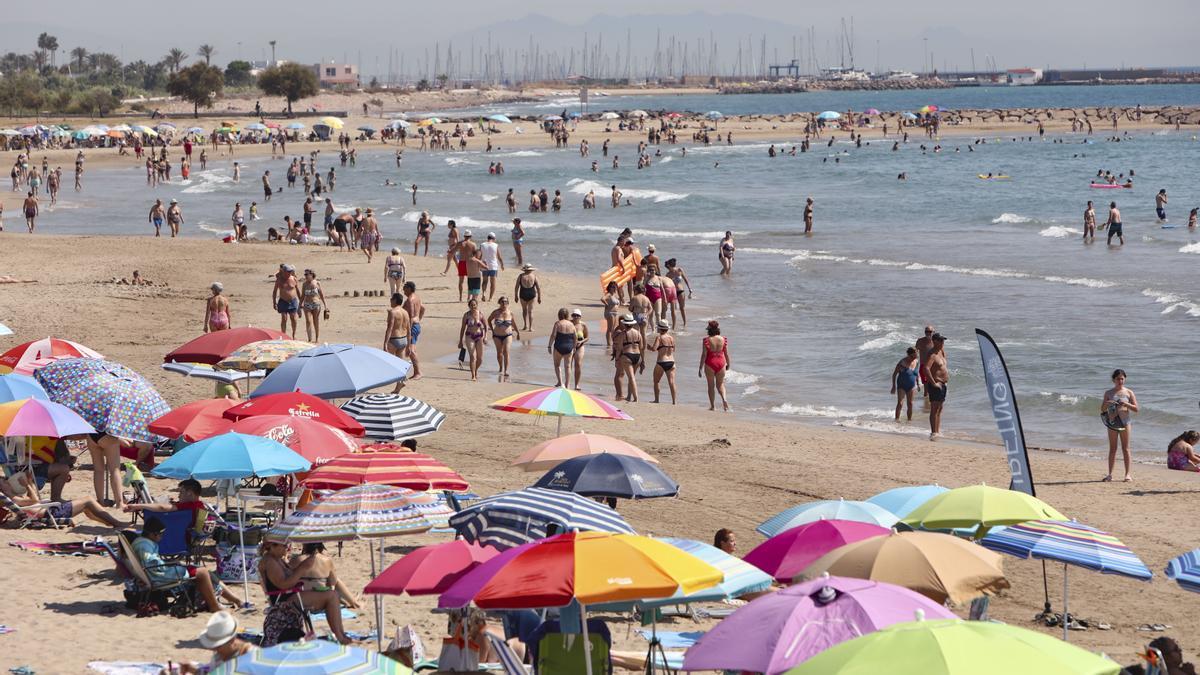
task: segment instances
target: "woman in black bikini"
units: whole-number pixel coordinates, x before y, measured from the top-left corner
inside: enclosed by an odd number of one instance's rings
[[[497,358],[499,370],[498,382],[509,379],[508,369],[509,365],[509,348],[513,338],[520,339],[520,332],[515,325],[515,318],[509,308],[509,301],[505,296],[498,299],[499,307],[489,315],[487,323],[490,327],[497,350]]]
[[[576,328],[569,318],[569,311],[565,308],[560,308],[557,315],[558,319],[553,326],[549,338],[547,349],[553,356],[553,363],[556,375],[556,387],[569,386],[571,366],[576,345]]]
[[[618,378],[623,374],[628,380],[628,385],[626,401],[635,403],[638,399],[637,394],[636,373],[644,372],[645,366],[643,359],[645,348],[642,332],[637,329],[637,324],[633,317],[627,314],[622,318],[621,323],[625,329],[620,334],[617,354]]]
[[[658,354],[653,374],[654,403],[658,403],[660,395],[660,383],[663,377],[666,377],[672,398],[672,404],[676,404],[675,357],[676,339],[669,334],[670,325],[664,318],[657,321],[658,332],[651,342],[650,349]]]

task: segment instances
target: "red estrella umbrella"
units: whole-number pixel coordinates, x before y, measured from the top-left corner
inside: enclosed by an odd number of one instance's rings
[[[490,546],[481,546],[461,540],[422,547],[408,554],[385,570],[365,587],[364,593],[398,595],[406,593],[412,596],[421,595],[439,594],[447,589],[466,573],[497,555],[500,551]]]
[[[14,372],[30,376],[35,368],[30,367],[34,361],[47,361],[57,358],[87,358],[104,359],[103,355],[81,344],[58,338],[49,337],[17,345],[0,355],[0,375]]]
[[[265,437],[283,444],[313,463],[314,468],[334,458],[354,450],[358,447],[354,439],[342,430],[310,419],[288,415],[257,415],[239,420],[232,425],[231,431],[251,435]]]
[[[283,392],[276,394],[270,394],[244,402],[225,411],[224,416],[233,420],[262,415],[289,415],[313,420],[339,429],[353,436],[362,436],[366,431],[361,424],[333,405],[317,397],[301,392]]]
[[[307,488],[336,490],[367,483],[388,485],[422,491],[436,490],[465,491],[469,489],[469,483],[460,475],[441,462],[427,455],[411,452],[398,453],[390,452],[344,454],[313,470],[302,482]]]
[[[289,336],[279,331],[265,328],[248,326],[210,332],[200,336],[184,344],[164,356],[164,363],[176,362],[187,363],[202,363],[214,365],[244,345],[262,340],[289,339]]]
[[[225,398],[217,399],[202,399],[182,406],[150,422],[146,427],[153,433],[172,439],[182,438],[189,443],[230,431],[233,421],[223,416],[224,412],[237,403]]]

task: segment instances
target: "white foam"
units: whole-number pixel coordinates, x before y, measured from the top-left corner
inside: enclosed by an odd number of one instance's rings
[[[675,193],[666,191],[631,188],[626,188],[618,186],[618,190],[626,197],[633,199],[649,199],[656,203],[686,199],[690,194],[684,193]],[[606,185],[596,181],[575,178],[567,182],[571,192],[585,196],[589,191],[594,191],[598,194],[611,195],[611,183]]]
[[[1116,285],[1112,282],[1081,277],[1079,278],[1070,278],[1054,276],[1046,276],[1044,280],[1056,283],[1061,283],[1069,285],[1083,286],[1091,288],[1109,288]]]
[[[730,384],[737,385],[752,385],[758,382],[760,378],[758,375],[738,372],[731,369],[727,369],[725,375],[725,381]]]
[[[907,335],[897,332],[890,332],[885,335],[869,340],[859,345],[858,351],[872,351],[886,349],[899,344],[906,344],[912,342],[912,338]]]
[[[506,222],[478,219],[467,216],[449,216],[437,214],[430,214],[430,218],[436,223],[443,224],[449,220],[455,220],[458,227],[463,228],[479,230],[473,233],[481,241],[485,235],[482,231],[491,230],[497,232],[497,236],[507,233],[512,227],[511,222]],[[531,221],[522,219],[522,227],[527,230],[553,227],[558,223]],[[414,223],[418,221],[422,211],[408,211],[401,216],[401,220]]]
[[[1200,242],[1184,245],[1177,252],[1184,253],[1196,253],[1200,254]]]
[[[1055,238],[1065,238],[1078,235],[1082,235],[1082,231],[1073,228],[1062,226],[1051,226],[1044,229],[1039,232],[1040,236]]]
[[[694,232],[663,230],[651,230],[639,228],[635,231],[635,238],[655,237],[672,238],[699,237],[704,238],[720,238],[724,237],[724,232]],[[624,231],[624,227],[600,225],[580,225],[570,224],[567,228],[576,231],[596,232],[613,235],[617,235]]]
[[[796,405],[789,403],[784,403],[770,409],[772,413],[805,416],[841,419],[846,418],[886,418],[894,416],[894,411],[879,409],[853,410],[845,410],[832,406],[815,406],[806,404]]]
[[[201,230],[215,234],[222,237],[234,235],[232,228],[227,226],[220,226],[209,223],[205,221],[199,221],[196,226]]]
[[[235,185],[231,175],[222,171],[211,170],[192,174],[192,185],[182,190],[183,193],[192,194],[202,194],[214,192],[223,189],[227,186]]]
[[[1155,303],[1165,305],[1162,314],[1170,314],[1178,310],[1184,310],[1187,316],[1200,317],[1200,304],[1197,303],[1177,294],[1150,289],[1144,289],[1142,292],[1143,296],[1153,298]]]
[[[480,196],[484,202],[490,202],[495,200],[499,198],[499,196],[494,194],[482,194]]]
[[[884,320],[873,320],[867,319],[859,322],[857,326],[861,331],[868,332],[873,332],[894,331],[900,328],[899,324]]]
[[[754,394],[760,391],[760,387],[756,385],[751,385],[745,389],[742,395],[747,396]]]
[[[1033,221],[1033,218],[1012,213],[1005,212],[991,221],[994,224],[1013,224],[1028,223]]]
[[[462,165],[478,165],[478,162],[462,157],[445,157],[444,162],[449,165],[453,166]]]
[[[664,164],[670,162],[674,160],[674,156],[667,156],[660,159],[659,159],[657,163],[662,164]]]
[[[492,153],[492,156],[509,157],[538,157],[543,156],[544,153],[530,150],[521,150],[519,151],[500,153]]]

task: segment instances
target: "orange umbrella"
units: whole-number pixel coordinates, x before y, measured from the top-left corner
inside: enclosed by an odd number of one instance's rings
[[[312,471],[302,482],[308,489],[329,489],[336,490],[368,483],[397,486],[419,491],[442,490],[461,492],[469,490],[469,483],[460,475],[439,461],[427,455],[411,452],[371,452],[367,453],[348,453],[335,458]]]
[[[633,445],[610,436],[580,432],[547,440],[529,449],[512,462],[512,466],[520,466],[526,471],[543,471],[553,468],[565,460],[581,456],[605,453],[631,456],[654,463],[659,461]]]

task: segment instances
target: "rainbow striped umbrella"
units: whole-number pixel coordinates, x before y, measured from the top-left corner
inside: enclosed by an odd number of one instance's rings
[[[423,491],[434,490],[465,491],[469,489],[469,483],[459,474],[441,462],[427,455],[413,452],[361,452],[343,454],[325,463],[313,471],[301,482],[310,489],[337,489],[366,484],[384,485]]]
[[[0,436],[43,436],[55,438],[92,433],[96,430],[74,411],[63,405],[47,400],[26,398],[0,404]]]
[[[342,675],[411,675],[411,669],[394,660],[360,647],[339,644],[326,640],[302,641],[296,642],[286,642],[268,648],[254,649],[212,671],[213,675],[269,675],[295,673],[307,675],[337,674]]]
[[[562,387],[547,387],[526,392],[498,400],[491,404],[492,408],[504,411],[535,415],[553,415],[559,418],[557,435],[561,435],[562,417],[567,416],[599,419],[632,420],[631,416],[601,399],[581,392]]]
[[[364,484],[338,491],[295,511],[268,533],[271,538],[302,542],[315,541],[341,541],[365,538],[378,538],[425,532],[434,527],[445,527],[452,511],[432,495],[407,489],[375,484]]]

